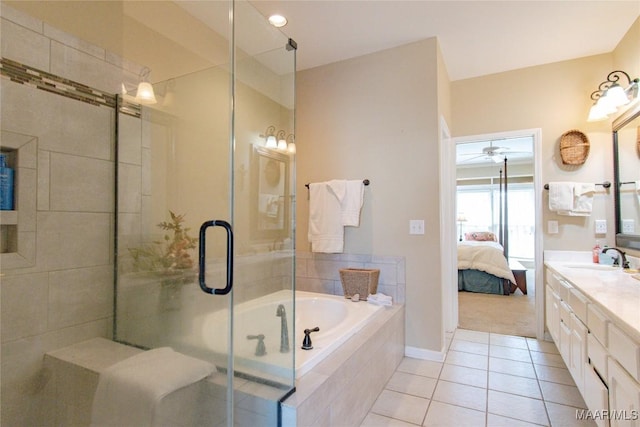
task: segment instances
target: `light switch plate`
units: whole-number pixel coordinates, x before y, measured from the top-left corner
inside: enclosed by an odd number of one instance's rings
[[[558,225],[558,221],[553,220],[549,220],[548,223],[548,234],[556,234],[559,232]]]
[[[424,220],[410,220],[409,229],[409,234],[412,235],[421,235],[425,234],[424,224]]]
[[[622,219],[622,233],[627,234],[635,234],[635,221],[632,219]]]
[[[595,220],[595,233],[598,234],[606,234],[607,232],[607,227],[606,220]]]

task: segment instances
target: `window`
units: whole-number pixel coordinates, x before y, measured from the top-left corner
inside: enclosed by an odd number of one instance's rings
[[[509,184],[508,193],[508,205],[509,257],[534,260],[534,238],[535,212],[533,182],[525,183]],[[467,221],[458,224],[462,237],[466,232],[479,231],[491,231],[498,235],[500,218],[500,193],[498,184],[486,184],[482,185],[457,185],[457,199],[458,215],[463,214]]]

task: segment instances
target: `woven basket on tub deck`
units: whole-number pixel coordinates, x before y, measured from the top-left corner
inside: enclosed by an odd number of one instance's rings
[[[340,276],[344,292],[345,298],[351,298],[354,294],[359,294],[361,300],[366,300],[369,294],[376,294],[380,270],[378,269],[369,269],[347,268],[345,269],[340,269]]]
[[[570,130],[563,134],[560,139],[560,152],[563,164],[570,165],[581,165],[585,162],[590,150],[590,144],[586,135],[578,130]]]

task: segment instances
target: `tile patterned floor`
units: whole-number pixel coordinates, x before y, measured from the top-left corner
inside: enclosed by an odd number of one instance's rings
[[[444,363],[405,358],[377,399],[361,426],[454,426],[458,427],[495,426],[594,426],[593,421],[576,421],[576,409],[585,409],[585,404],[554,344],[523,337],[458,329],[454,334]]]

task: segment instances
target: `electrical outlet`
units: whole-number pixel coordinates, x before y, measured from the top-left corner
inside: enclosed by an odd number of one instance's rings
[[[607,227],[606,220],[595,220],[595,233],[598,234],[606,234],[607,232]]]
[[[553,220],[549,220],[548,223],[548,234],[556,234],[559,232],[558,225],[558,221]]]
[[[412,235],[421,235],[425,234],[424,224],[424,220],[410,220],[409,227],[409,234]]]
[[[627,234],[634,234],[635,232],[635,221],[632,219],[623,219],[622,222],[622,233]]]

